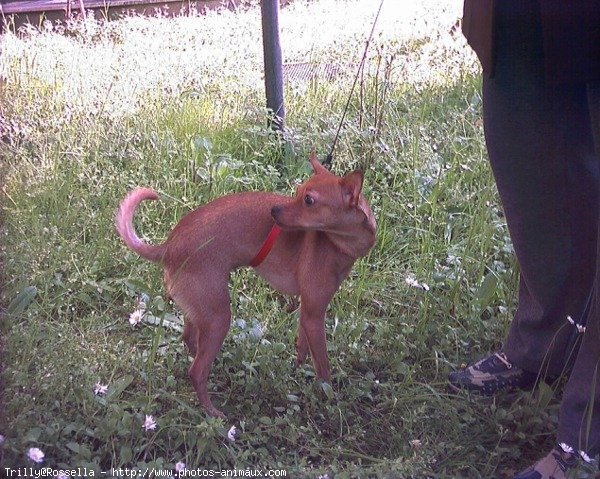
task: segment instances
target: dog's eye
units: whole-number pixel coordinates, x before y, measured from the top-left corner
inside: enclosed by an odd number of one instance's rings
[[[315,202],[314,198],[313,197],[309,195],[305,195],[304,200],[305,204],[311,206],[309,205],[313,205]]]

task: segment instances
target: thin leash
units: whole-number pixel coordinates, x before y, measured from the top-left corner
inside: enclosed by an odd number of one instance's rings
[[[385,0],[381,0],[379,6],[377,13],[374,19],[370,33],[366,43],[364,51],[352,86],[339,124],[330,150],[322,164],[327,168],[331,169],[333,157],[333,153],[336,145],[348,111],[354,90],[365,64],[369,47],[372,40],[377,23],[384,1]],[[250,261],[249,266],[255,268],[259,266],[269,254],[281,232],[281,228],[276,224],[274,224],[257,255]]]
[[[383,4],[385,0],[381,0],[378,10],[374,19],[370,33],[365,45],[365,48],[349,94],[347,100],[345,107],[332,144],[329,152],[322,164],[329,169],[331,169],[334,150],[337,144],[341,130],[345,121],[346,114],[347,114],[354,91],[361,73],[363,71],[366,60],[369,47],[373,37],[374,33]]]

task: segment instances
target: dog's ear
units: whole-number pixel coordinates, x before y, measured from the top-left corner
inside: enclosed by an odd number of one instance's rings
[[[358,205],[363,183],[363,172],[359,170],[356,170],[341,177],[340,182],[344,198],[348,200],[349,205],[354,206]]]
[[[330,172],[322,165],[318,159],[315,151],[312,151],[309,157],[309,162],[311,163],[313,170],[315,174],[321,174],[326,173],[330,174]]]

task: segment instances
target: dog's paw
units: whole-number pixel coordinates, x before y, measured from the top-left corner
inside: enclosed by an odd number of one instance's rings
[[[213,406],[211,405],[207,407],[204,407],[206,414],[211,417],[218,418],[225,420],[227,419],[227,416],[222,412]]]

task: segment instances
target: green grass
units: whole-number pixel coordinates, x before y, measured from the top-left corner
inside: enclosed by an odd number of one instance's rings
[[[97,471],[123,467],[169,469],[181,460],[191,469],[285,469],[290,477],[500,477],[527,465],[551,447],[558,406],[550,388],[486,400],[448,393],[445,382],[448,371],[501,345],[514,308],[517,273],[506,226],[488,165],[480,125],[479,75],[476,62],[459,34],[449,33],[460,12],[460,1],[443,9],[440,2],[406,2],[406,11],[385,11],[336,153],[334,169],[338,174],[361,165],[366,170],[365,191],[378,220],[378,243],[370,255],[358,262],[329,307],[327,328],[334,390],[315,382],[311,365],[292,370],[297,314],[288,312],[282,299],[246,270],[232,275],[232,309],[235,323],[215,364],[210,382],[213,400],[228,416],[227,421],[206,418],[199,408],[186,372],[190,361],[180,340],[182,318],[162,289],[161,269],[126,251],[114,232],[112,215],[128,188],[150,185],[163,194],[163,200],[140,208],[138,229],[148,240],[160,242],[184,213],[215,196],[242,190],[272,190],[291,194],[296,183],[310,174],[306,159],[313,147],[323,156],[332,140],[368,30],[365,20],[374,14],[372,2],[323,0],[311,3],[296,2],[281,12],[285,55],[291,61],[338,61],[347,71],[337,82],[290,83],[286,86],[287,128],[283,136],[267,131],[261,76],[259,10],[167,19],[130,18],[107,23],[70,23],[63,29],[44,27],[2,37],[0,112],[2,174],[3,362],[2,467],[31,465],[25,451],[36,446],[45,452],[45,464],[56,468],[87,466]],[[142,295],[149,296],[146,320],[133,328],[127,320]],[[141,428],[147,413],[157,420],[157,429],[146,432]],[[355,21],[340,18],[339,9],[356,9]],[[97,381],[110,386],[105,396],[93,394]],[[233,443],[226,438],[232,424],[239,431]],[[428,285],[428,290],[408,285],[407,278]],[[259,322],[260,334],[248,333]]]

